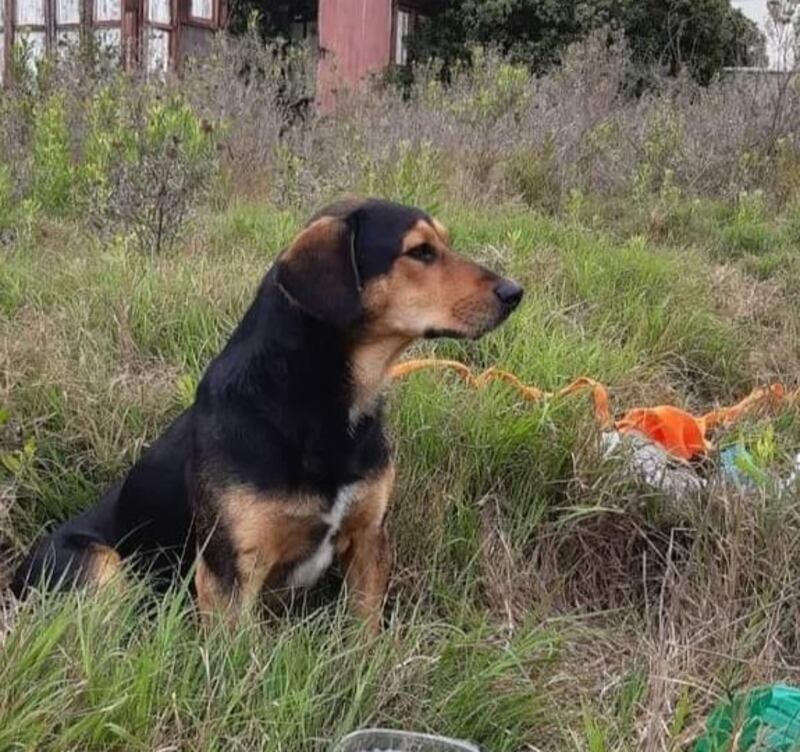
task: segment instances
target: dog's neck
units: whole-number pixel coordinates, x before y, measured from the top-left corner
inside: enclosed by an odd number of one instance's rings
[[[376,337],[367,335],[352,346],[349,356],[353,389],[349,418],[352,426],[364,415],[371,413],[377,404],[381,393],[390,380],[390,371],[392,366],[413,341],[407,337],[397,335]]]
[[[240,378],[236,381],[244,390],[250,385],[256,393],[269,384],[269,396],[275,398],[274,387],[288,387],[289,383],[278,385],[274,383],[276,364],[285,369],[287,379],[294,382],[293,386],[302,389],[300,382],[308,383],[308,407],[316,411],[316,403],[320,401],[331,407],[338,401],[351,426],[355,425],[361,417],[373,413],[379,402],[380,394],[389,381],[391,367],[412,342],[410,338],[372,330],[368,326],[350,334],[339,331],[305,313],[273,283],[272,274],[268,274],[256,300],[231,338],[225,350],[237,350],[238,356],[229,360],[237,364]]]
[[[412,342],[412,338],[372,330],[368,325],[350,333],[343,332],[315,319],[301,309],[273,283],[272,274],[268,274],[253,305],[245,316],[212,370],[224,373],[224,377],[218,380],[211,376],[210,383],[224,384],[227,394],[236,385],[236,393],[258,403],[267,402],[280,404],[283,412],[288,409],[307,420],[318,422],[321,435],[335,435],[340,429],[352,433],[363,418],[377,415],[381,393],[390,380],[391,367]]]

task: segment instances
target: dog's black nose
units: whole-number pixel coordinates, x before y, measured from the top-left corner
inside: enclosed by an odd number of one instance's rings
[[[524,292],[523,288],[513,281],[504,279],[500,281],[494,289],[496,295],[504,306],[511,310],[515,309],[519,304],[523,296]]]

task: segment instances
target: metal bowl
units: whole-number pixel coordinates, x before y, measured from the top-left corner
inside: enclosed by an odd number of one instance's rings
[[[433,735],[381,729],[366,729],[349,734],[334,748],[334,752],[482,752],[477,746],[466,742]]]

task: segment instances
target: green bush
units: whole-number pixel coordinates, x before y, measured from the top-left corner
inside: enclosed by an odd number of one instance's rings
[[[800,251],[800,202],[788,212],[783,232],[783,235],[788,245],[795,251]]]
[[[793,139],[782,138],[777,141],[774,170],[772,176],[773,190],[779,202],[784,203],[800,202],[800,150]]]
[[[731,220],[722,233],[721,246],[717,251],[719,257],[733,259],[747,255],[762,255],[771,249],[776,240],[772,222],[768,218],[764,201],[763,191],[756,191],[751,193],[741,192]]]
[[[413,57],[420,60],[435,58],[443,60],[447,71],[464,61],[475,61],[471,54],[475,42],[495,47],[538,74],[556,65],[567,47],[595,29],[611,28],[623,30],[631,42],[633,67],[631,76],[657,60],[674,76],[685,70],[705,85],[727,65],[757,65],[764,40],[756,25],[726,0],[695,2],[679,0],[582,0],[575,2],[536,0],[452,0],[438,4],[443,9],[426,20],[411,39]]]
[[[512,193],[518,194],[528,206],[543,210],[549,213],[554,213],[560,209],[562,200],[560,183],[556,165],[553,156],[553,146],[551,141],[540,147],[518,152],[510,157],[505,166],[505,175]]]
[[[190,212],[210,186],[217,171],[217,152],[219,129],[204,121],[181,94],[165,90],[162,85],[141,85],[116,72],[104,83],[84,81],[88,91],[79,106],[54,84],[50,87],[42,68],[35,78],[26,77],[0,107],[0,153],[6,162],[0,171],[0,229],[8,228],[16,218],[33,218],[40,212],[51,218],[79,218],[87,222],[103,236],[132,236],[139,247],[156,253],[167,248],[177,238]]]
[[[53,215],[64,216],[72,210],[72,196],[73,180],[75,171],[70,154],[70,134],[66,116],[66,109],[63,95],[53,95],[38,103],[33,110],[33,125],[31,149],[31,197],[38,201],[43,210]]]
[[[0,231],[7,230],[10,228],[13,222],[14,207],[13,184],[10,169],[5,165],[0,165]]]
[[[408,141],[402,141],[380,162],[365,159],[362,182],[362,190],[364,194],[381,196],[402,203],[426,207],[428,211],[435,213],[441,199],[442,179],[442,157],[429,143],[413,144]]]
[[[181,95],[160,96],[156,91],[130,92],[122,81],[100,91],[89,108],[89,127],[82,170],[83,200],[95,226],[105,233],[122,231],[133,235],[141,248],[157,254],[168,247],[178,236],[194,203],[209,186],[217,167],[216,153],[217,135],[213,127],[200,119]]]

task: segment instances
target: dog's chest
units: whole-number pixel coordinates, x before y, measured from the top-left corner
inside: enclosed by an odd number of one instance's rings
[[[361,490],[361,484],[355,483],[340,488],[330,510],[321,516],[321,521],[328,525],[325,535],[314,551],[304,560],[293,568],[288,577],[287,582],[290,587],[312,587],[330,567],[333,561],[335,550],[336,537],[343,523],[360,495]]]

